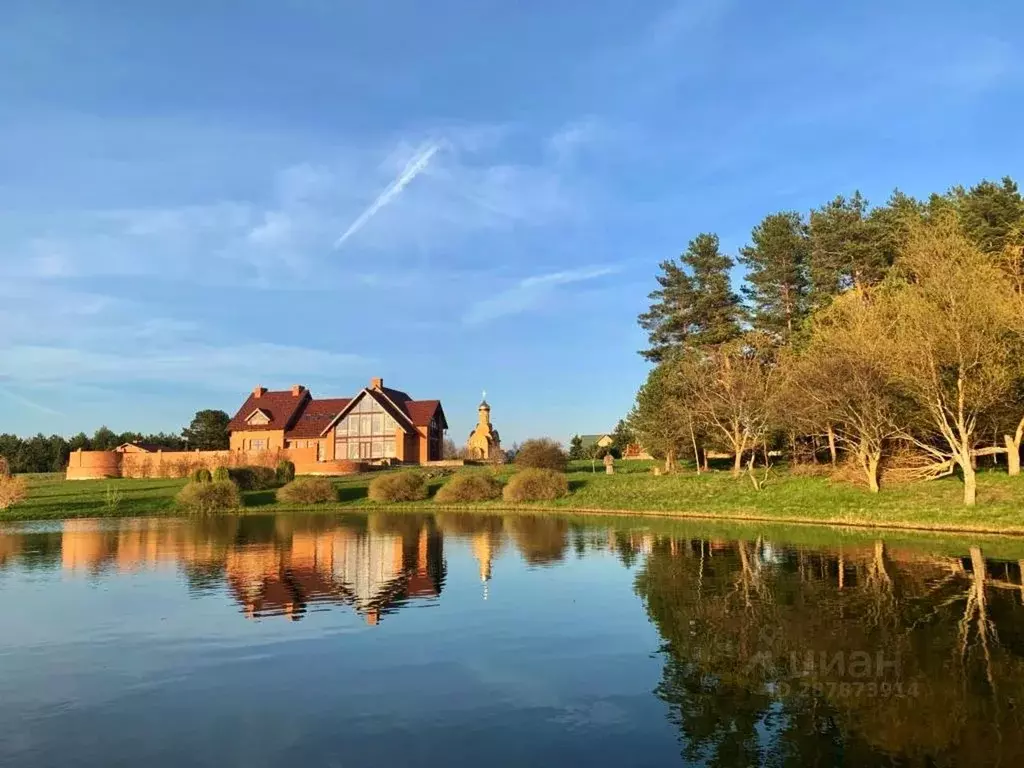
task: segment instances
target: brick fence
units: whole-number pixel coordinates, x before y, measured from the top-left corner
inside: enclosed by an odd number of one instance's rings
[[[297,474],[343,475],[356,473],[368,469],[363,463],[344,460],[317,461],[316,448],[296,448],[291,449],[260,451],[165,451],[122,453],[114,451],[75,451],[71,453],[66,475],[67,479],[92,479],[118,477],[141,478],[177,478],[186,477],[197,468],[206,468],[212,471],[218,467],[260,466],[275,467],[282,458],[294,462]]]

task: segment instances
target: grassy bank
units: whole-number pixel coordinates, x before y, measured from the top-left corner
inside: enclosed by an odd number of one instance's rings
[[[574,463],[569,474],[571,493],[560,500],[525,507],[571,512],[671,515],[675,517],[701,516],[718,520],[872,526],[947,531],[964,531],[1024,534],[1024,477],[1011,478],[996,470],[979,474],[979,506],[969,510],[961,505],[961,486],[955,478],[885,489],[876,495],[849,485],[830,482],[827,478],[798,476],[781,471],[771,475],[764,489],[758,492],[746,478],[736,480],[722,470],[697,476],[691,471],[669,476],[653,476],[648,463],[622,463],[616,475],[592,472],[589,463]],[[126,480],[66,481],[57,476],[30,476],[30,499],[0,514],[0,520],[176,514],[174,496],[185,480]],[[324,511],[380,507],[367,499],[367,488],[374,473],[335,479],[339,502],[314,508]],[[246,509],[267,512],[292,509],[276,502],[273,490],[244,493]],[[476,506],[498,510],[508,506],[499,501]],[[444,483],[444,478],[431,480],[431,495]]]

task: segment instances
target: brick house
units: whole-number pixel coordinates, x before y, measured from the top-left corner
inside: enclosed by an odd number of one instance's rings
[[[370,462],[389,460],[409,464],[418,464],[442,459],[444,434],[448,426],[440,400],[414,400],[405,392],[385,387],[381,378],[372,378],[369,385],[350,398],[314,399],[308,389],[300,385],[281,391],[269,391],[261,386],[255,388],[228,424],[231,451],[251,451],[293,449],[316,449],[316,459],[323,462],[339,460]]]

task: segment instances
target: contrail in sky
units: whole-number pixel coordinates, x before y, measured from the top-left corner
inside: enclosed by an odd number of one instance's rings
[[[425,170],[431,159],[442,146],[435,142],[420,148],[407,164],[402,172],[347,229],[334,243],[334,249],[340,248],[348,239],[362,228],[378,211],[388,204],[401,193],[403,189]]]
[[[25,406],[30,407],[49,414],[60,416],[66,415],[59,411],[34,401],[28,398],[9,390],[4,387],[0,387],[0,392],[11,399]]]

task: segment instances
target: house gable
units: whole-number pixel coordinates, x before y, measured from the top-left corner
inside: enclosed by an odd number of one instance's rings
[[[364,397],[370,397],[398,422],[406,434],[415,434],[415,425],[408,415],[389,398],[377,389],[365,388],[352,398],[347,404],[320,432],[321,437],[326,435],[346,416],[361,402]]]
[[[247,425],[252,426],[264,426],[270,423],[271,419],[270,415],[262,409],[258,408],[248,415],[245,420]]]
[[[292,426],[303,408],[311,398],[309,391],[305,388],[297,385],[290,390],[278,391],[269,391],[261,387],[254,388],[228,425],[228,432],[234,432],[264,430],[268,431],[285,430]],[[261,418],[251,421],[258,411],[265,415],[266,421]]]

